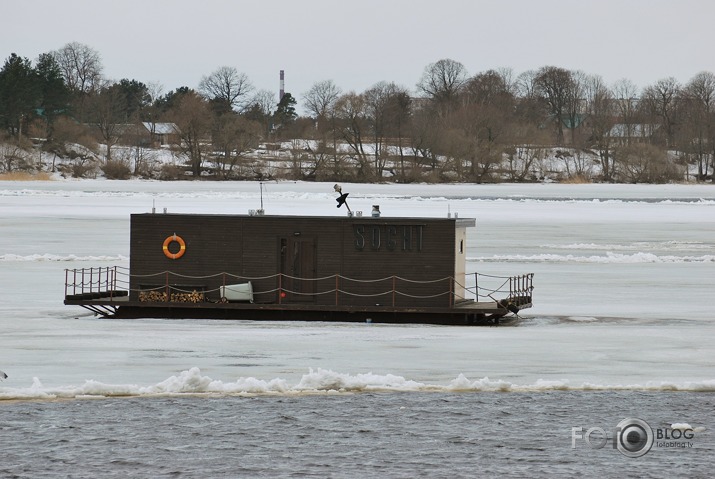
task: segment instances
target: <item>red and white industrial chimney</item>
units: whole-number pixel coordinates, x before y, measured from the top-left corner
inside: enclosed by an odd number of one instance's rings
[[[281,101],[285,93],[284,84],[284,70],[280,70],[280,85],[279,98],[279,102]]]

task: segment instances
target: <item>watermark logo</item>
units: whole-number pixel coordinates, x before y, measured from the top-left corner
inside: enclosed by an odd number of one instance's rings
[[[610,440],[614,448],[627,457],[635,458],[640,457],[648,453],[654,445],[658,447],[677,447],[684,448],[694,446],[689,440],[694,437],[694,431],[690,426],[678,429],[664,428],[658,428],[654,431],[646,421],[638,418],[626,418],[619,422],[610,432],[600,427],[591,427],[587,429],[580,427],[572,427],[572,449],[576,447],[577,440],[584,440],[592,449],[602,449]]]
[[[615,430],[617,431],[615,439],[617,449],[623,454],[633,458],[642,456],[649,452],[654,442],[654,435],[650,426],[643,420],[636,418],[626,418],[618,423]]]

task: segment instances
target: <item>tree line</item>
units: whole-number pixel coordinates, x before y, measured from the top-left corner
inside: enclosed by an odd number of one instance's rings
[[[67,150],[70,144],[84,145],[93,152],[102,144],[102,162],[107,171],[119,169],[126,175],[152,176],[146,161],[112,157],[115,145],[132,143],[129,125],[173,123],[180,139],[174,146],[194,178],[207,171],[221,178],[247,178],[272,174],[264,168],[245,168],[246,164],[256,165],[255,151],[259,144],[290,142],[287,176],[293,179],[378,182],[387,177],[400,181],[536,181],[544,172],[538,167],[548,155],[564,156],[564,175],[589,181],[624,182],[663,182],[683,179],[683,169],[689,168],[699,180],[712,179],[715,166],[715,74],[702,71],[682,86],[673,78],[662,79],[641,89],[625,78],[609,86],[598,76],[549,65],[517,75],[510,69],[489,70],[470,76],[462,63],[446,58],[426,66],[414,90],[383,80],[362,92],[344,92],[331,80],[316,81],[301,97],[306,116],[296,114],[297,99],[289,92],[277,101],[275,92],[256,89],[246,74],[226,65],[203,77],[196,89],[185,86],[164,93],[161,87],[134,79],[106,80],[99,52],[86,45],[75,42],[39,56],[34,64],[28,59],[11,53],[0,71],[0,142],[26,147],[31,139],[41,139],[41,148],[62,158],[76,157],[78,177],[88,156]],[[22,166],[16,156],[5,154],[1,164],[5,171]]]

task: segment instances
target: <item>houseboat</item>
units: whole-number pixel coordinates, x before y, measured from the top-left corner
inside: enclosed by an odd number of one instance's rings
[[[473,325],[498,324],[501,318],[513,318],[519,311],[532,306],[533,274],[498,277],[466,272],[467,229],[475,226],[475,219],[463,218],[383,217],[376,205],[369,217],[348,210],[348,216],[301,216],[265,215],[261,209],[242,215],[149,213],[131,214],[129,268],[115,266],[66,270],[64,304],[80,306],[102,316],[122,318],[200,318],[213,319],[343,321]],[[345,202],[346,195],[340,195],[338,206]]]

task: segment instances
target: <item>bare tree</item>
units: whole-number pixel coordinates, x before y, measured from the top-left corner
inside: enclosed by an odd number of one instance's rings
[[[180,97],[177,105],[169,113],[171,119],[178,126],[181,140],[181,151],[187,155],[194,178],[199,178],[210,142],[209,143],[212,120],[211,113],[205,100],[193,92],[188,92]]]
[[[433,178],[438,176],[442,158],[441,153],[444,136],[444,127],[443,122],[436,121],[434,116],[427,108],[417,108],[412,119],[411,149],[413,150],[413,162],[411,166],[411,176],[413,180],[417,180],[422,172],[423,167],[431,171]]]
[[[585,117],[585,103],[588,85],[591,80],[588,75],[581,71],[571,71],[571,81],[567,91],[565,116],[561,124],[565,123],[570,130],[571,136],[571,144],[575,146],[581,145],[583,139],[578,136],[577,132],[581,131],[581,125]]]
[[[367,114],[367,107],[364,95],[359,95],[353,92],[341,96],[337,101],[335,107],[338,124],[338,131],[350,148],[352,155],[358,163],[358,176],[364,179],[375,179],[371,171],[370,164],[364,145],[365,137],[368,133]]]
[[[329,146],[324,140],[318,139],[317,141],[307,142],[305,144],[306,153],[305,154],[305,162],[303,165],[306,171],[302,176],[307,179],[312,179],[320,181],[340,181],[344,173],[341,171],[340,156],[336,154],[333,148]],[[333,166],[332,173],[327,167],[333,159]]]
[[[708,158],[711,154],[715,158],[715,116],[715,75],[709,72],[701,72],[691,79],[684,89],[682,98],[684,119],[684,142],[683,147],[689,149],[695,155],[698,167],[698,176],[701,180],[708,175]]]
[[[468,80],[465,84],[463,91],[464,104],[478,104],[483,105],[498,104],[505,100],[510,102],[513,97],[510,87],[502,76],[496,70],[490,70],[478,74]]]
[[[60,49],[52,53],[61,70],[66,85],[77,97],[76,115],[80,121],[84,121],[85,107],[85,100],[88,95],[101,87],[103,67],[99,53],[87,45],[76,42],[70,42]]]
[[[530,148],[521,146],[517,146],[508,150],[509,174],[512,181],[522,182],[535,177],[539,177],[543,175],[543,168],[541,164],[544,157],[544,149],[540,148]]]
[[[213,133],[213,142],[216,149],[223,153],[216,160],[218,171],[223,179],[228,179],[234,176],[234,170],[241,160],[245,158],[245,154],[257,148],[262,132],[262,126],[258,123],[239,116],[232,113],[228,113],[219,118],[216,123],[216,127]]]
[[[450,123],[452,128],[462,131],[465,145],[469,144],[468,151],[465,158],[469,168],[466,178],[473,181],[488,181],[492,171],[500,164],[510,138],[512,117],[515,100],[503,78],[499,73],[493,70],[474,75],[464,88],[462,106],[455,112],[454,117]]]
[[[616,115],[616,107],[611,90],[607,87],[600,76],[589,76],[586,81],[585,88],[586,111],[590,119],[590,131],[591,143],[598,151],[601,163],[603,178],[606,181],[612,181],[613,162],[610,153],[612,147],[611,136],[611,132],[615,123],[614,119]]]
[[[404,180],[406,176],[405,163],[408,156],[413,156],[413,152],[406,153],[406,148],[409,143],[409,137],[411,134],[413,102],[409,92],[406,88],[399,86],[395,86],[388,100],[386,107],[386,133],[391,139],[392,146],[396,147],[396,151],[399,162],[399,172],[400,178]]]
[[[253,87],[246,74],[238,72],[235,67],[222,66],[208,76],[204,76],[200,82],[199,87],[199,91],[208,99],[216,103],[219,111],[223,113],[233,110],[242,111],[248,104],[248,95],[253,91]]]
[[[449,107],[457,98],[468,77],[466,69],[462,63],[449,59],[442,59],[427,66],[424,71],[421,78],[417,84],[417,89],[429,98],[433,100],[439,105]]]
[[[328,143],[332,144],[334,175],[337,175],[336,171],[341,160],[338,155],[336,113],[336,104],[341,94],[341,89],[331,80],[324,80],[315,83],[308,92],[303,94],[303,101],[309,112],[313,114],[316,121],[316,129],[319,141],[322,145],[317,149],[320,153],[321,160],[329,153]],[[317,166],[314,170],[321,171]]]
[[[254,94],[249,104],[257,106],[261,113],[267,116],[272,115],[275,111],[277,104],[276,97],[275,93],[266,89],[262,89]]]
[[[100,90],[89,95],[88,100],[89,111],[91,122],[96,128],[99,134],[99,137],[106,146],[106,163],[112,162],[112,147],[118,143],[123,133],[126,117],[126,99],[122,94],[120,88],[116,84],[106,86]]]
[[[515,82],[516,95],[522,98],[536,98],[538,89],[537,84],[537,80],[538,72],[532,70],[528,70],[521,73],[517,78]]]
[[[681,87],[675,78],[671,77],[658,81],[644,90],[640,103],[645,113],[653,119],[659,119],[665,132],[665,144],[668,148],[674,145],[676,116],[676,100],[679,94]]]
[[[522,132],[521,136],[524,143],[532,143],[536,142],[543,143],[544,132],[540,125],[547,123],[548,109],[540,96],[537,82],[538,72],[533,70],[528,70],[519,75],[515,83],[515,120],[517,123],[516,127]]]
[[[61,69],[66,85],[73,91],[87,94],[100,87],[103,67],[99,53],[87,45],[76,42],[71,42],[53,53],[54,57]]]
[[[512,95],[516,95],[518,88],[518,80],[515,76],[513,69],[506,67],[501,67],[493,70],[500,78],[503,84],[505,89]]]
[[[303,94],[303,100],[308,111],[314,115],[316,120],[320,123],[323,119],[327,118],[334,106],[341,93],[340,88],[335,85],[331,79],[317,82],[311,87],[309,91]]]
[[[559,145],[563,144],[564,139],[563,122],[565,115],[573,101],[573,81],[571,72],[562,68],[550,66],[540,68],[535,80],[535,84],[538,93],[543,99],[548,104],[552,119],[556,126],[557,136],[556,140]]]
[[[373,168],[376,179],[380,179],[384,170],[388,156],[385,143],[385,134],[390,98],[396,87],[393,83],[381,82],[368,89],[364,94],[366,111],[366,116],[370,125],[373,140],[374,156]]]
[[[637,120],[639,99],[638,98],[638,89],[634,83],[626,79],[622,79],[615,82],[612,89],[615,103],[616,111],[621,126],[622,133],[625,138],[626,143],[630,143],[630,139],[636,135],[635,127]]]
[[[242,116],[261,125],[263,130],[264,135],[268,135],[271,131],[273,116],[277,106],[275,93],[265,89],[262,89],[255,93],[249,101],[247,108],[243,111]]]

